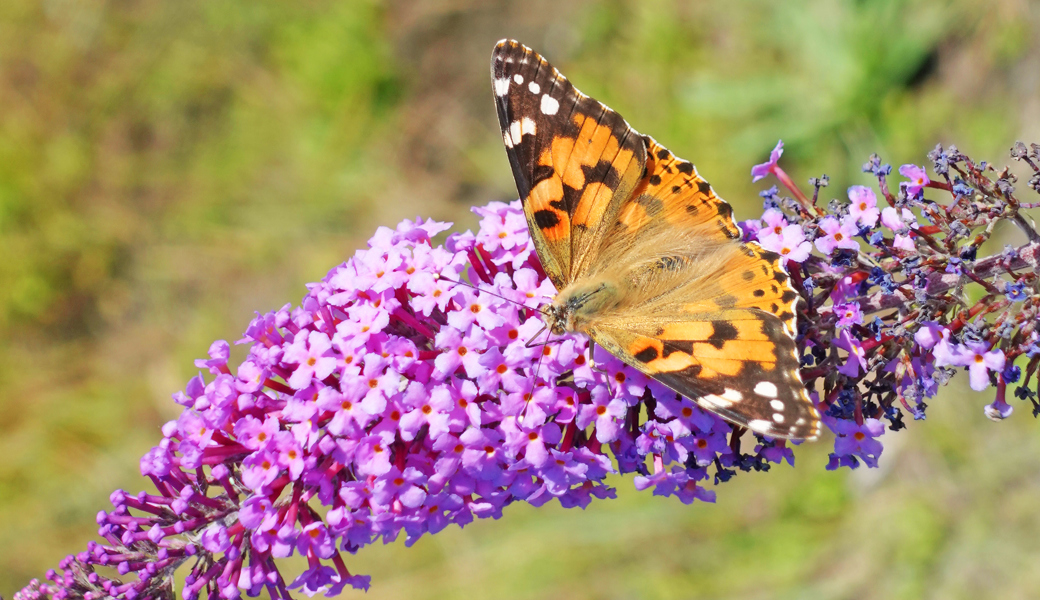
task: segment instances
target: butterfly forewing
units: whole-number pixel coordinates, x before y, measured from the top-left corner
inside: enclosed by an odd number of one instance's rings
[[[561,295],[597,277],[617,283],[617,296],[591,313],[583,311],[580,330],[620,359],[727,420],[766,435],[798,439],[817,437],[820,419],[801,382],[795,341],[795,293],[776,255],[753,244],[743,245],[729,205],[716,195],[690,162],[680,159],[650,137],[637,133],[615,112],[581,93],[540,55],[514,41],[500,41],[492,57],[492,78],[503,138],[539,259]]]
[[[647,159],[646,172],[637,196],[623,207],[619,220],[622,231],[636,234],[651,223],[663,221],[673,227],[681,229],[701,228],[705,235],[723,240],[731,240],[740,238],[740,231],[733,220],[730,205],[715,195],[709,183],[700,176],[692,163],[677,157],[666,148],[651,138],[647,138]]]
[[[503,138],[536,247],[547,273],[560,290],[584,271],[607,230],[603,225],[615,222],[620,208],[631,196],[642,175],[646,156],[645,139],[630,128],[617,113],[576,90],[569,81],[539,55],[516,42],[504,41],[496,47],[492,60],[492,77]]]

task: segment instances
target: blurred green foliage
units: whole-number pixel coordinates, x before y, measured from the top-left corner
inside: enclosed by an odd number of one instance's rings
[[[299,299],[305,282],[315,280],[364,242],[375,226],[418,214],[474,224],[466,206],[514,195],[490,98],[486,61],[497,38],[515,37],[545,53],[580,86],[696,165],[744,219],[759,209],[747,170],[783,137],[786,166],[800,180],[826,172],[832,177],[831,197],[864,180],[858,167],[872,151],[894,164],[917,161],[938,141],[957,144],[974,157],[1002,164],[1013,140],[1040,141],[1040,11],[1035,3],[901,0],[842,0],[702,2],[651,0],[561,3],[542,0],[454,6],[429,0],[159,2],[152,0],[5,0],[0,8],[0,457],[0,593],[8,594],[93,538],[93,518],[114,488],[142,489],[136,459],[160,438],[159,425],[177,414],[168,394],[180,389],[213,338],[236,339],[252,315]],[[1040,443],[1026,409],[999,427],[982,419],[983,398],[955,381],[922,422],[889,439],[879,471],[824,472],[827,441],[797,449],[799,468],[741,477],[720,489],[718,506],[689,506],[632,491],[630,480],[617,480],[620,498],[579,511],[511,506],[505,519],[442,532],[406,550],[401,543],[363,551],[352,565],[375,576],[372,597],[619,598],[1033,598],[1039,588],[1036,501]]]

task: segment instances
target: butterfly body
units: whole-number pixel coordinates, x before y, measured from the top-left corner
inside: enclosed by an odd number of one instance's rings
[[[594,279],[586,281],[578,281],[559,293],[553,303],[546,309],[547,323],[553,334],[561,335],[566,332],[582,333],[589,334],[588,328],[597,315],[616,308],[620,303],[621,297],[616,283],[605,279]]]
[[[547,326],[555,333],[582,333],[626,363],[731,422],[768,436],[813,439],[819,432],[819,416],[799,378],[799,360],[794,341],[797,296],[776,254],[742,242],[731,210],[689,162],[678,158],[654,140],[633,130],[619,114],[580,92],[540,55],[514,41],[502,41],[492,56],[492,79],[504,141],[538,256],[559,294],[544,311]]]

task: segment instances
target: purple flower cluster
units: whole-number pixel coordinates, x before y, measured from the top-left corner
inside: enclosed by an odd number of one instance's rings
[[[241,341],[250,351],[239,365],[229,365],[230,345],[217,341],[197,366],[205,371],[174,396],[184,412],[163,428],[163,440],[141,460],[141,471],[155,484],[155,494],[112,494],[113,510],[97,515],[101,540],[16,594],[15,598],[172,598],[177,568],[187,569],[183,598],[257,596],[289,598],[291,589],[334,596],[348,586],[367,590],[370,578],[349,572],[344,556],[378,540],[413,543],[424,535],[484,517],[498,518],[513,501],[580,507],[615,494],[603,481],[608,473],[635,473],[634,486],[684,501],[715,501],[705,482],[724,483],[740,470],[768,470],[771,464],[794,463],[793,450],[782,440],[751,437],[599,350],[591,366],[586,339],[568,335],[539,344],[544,323],[539,310],[555,292],[538,262],[518,203],[480,208],[480,231],[452,234],[442,246],[431,241],[449,226],[422,219],[378,230],[365,249],[312,285],[300,305],[257,316]],[[1017,211],[1032,207],[1014,196],[1013,175],[971,161],[952,148],[931,153],[936,180],[915,165],[904,165],[896,194],[887,187],[891,168],[873,156],[864,168],[877,178],[878,187],[850,187],[846,198],[818,206],[827,176],[811,180],[813,196],[801,192],[779,165],[783,147],[778,143],[768,162],[753,169],[754,178],[775,175],[792,196],[766,189],[763,218],[743,223],[745,237],[781,254],[804,300],[798,324],[804,379],[836,439],[827,468],[877,466],[884,429],[902,429],[904,413],[923,419],[927,400],[958,369],[967,369],[972,388],[998,390],[984,414],[996,420],[1010,415],[1005,386],[1019,381],[1016,396],[1040,406],[1029,383],[1039,364],[1037,276],[1040,238]],[[1029,244],[980,259],[978,250],[998,220],[1010,220],[1027,232]],[[1012,155],[1035,170],[1029,187],[1040,192],[1040,147],[1015,146]],[[276,560],[297,553],[307,558],[307,570],[286,583]],[[934,192],[951,196],[945,204],[927,196]],[[740,450],[747,438],[755,440],[750,453]]]
[[[1022,379],[1023,367],[1014,364],[1022,356],[1025,375],[1015,395],[1034,404],[1034,416],[1040,412],[1036,391],[1028,385],[1040,362],[1036,328],[1040,303],[1036,276],[1040,236],[1018,211],[1037,206],[1021,202],[1014,192],[1015,174],[969,159],[953,147],[930,152],[935,181],[921,165],[905,164],[897,170],[903,178],[894,194],[887,185],[892,168],[873,155],[863,168],[877,179],[877,189],[860,185],[849,187],[846,200],[835,199],[820,208],[819,191],[828,184],[826,176],[809,180],[815,191],[811,197],[799,190],[779,165],[783,142],[772,151],[769,161],[751,169],[755,180],[774,174],[792,196],[783,198],[776,187],[762,192],[766,209],[761,219],[744,222],[744,237],[782,255],[805,300],[799,324],[799,344],[803,353],[803,378],[825,414],[824,423],[835,433],[835,445],[828,468],[876,466],[886,421],[890,430],[902,429],[904,413],[923,420],[928,398],[959,369],[967,370],[971,388],[980,392],[994,385],[995,400],[984,408],[984,414],[995,421],[1009,417],[1013,409],[1006,401],[1006,386]],[[979,258],[979,250],[1000,220],[1012,221],[1030,241],[1020,248],[1007,247],[1001,255]],[[1017,143],[1011,156],[1028,164],[1033,172],[1028,188],[1040,193],[1040,146]]]
[[[158,494],[113,494],[113,511],[99,514],[101,543],[95,543],[19,594],[17,598],[143,598],[169,595],[174,567],[190,562],[183,596],[233,598],[267,589],[271,596],[288,598],[290,589],[336,596],[348,585],[366,590],[370,580],[349,571],[342,556],[380,539],[389,543],[403,533],[408,545],[451,524],[463,526],[476,518],[501,516],[503,508],[519,499],[538,506],[554,499],[567,507],[584,507],[594,498],[614,497],[614,490],[602,482],[608,473],[638,473],[635,486],[684,501],[714,501],[714,492],[702,487],[705,480],[727,481],[737,470],[768,469],[769,463],[794,460],[782,441],[760,443],[751,454],[743,453],[730,425],[600,350],[594,369],[587,359],[588,341],[574,335],[532,344],[544,324],[539,310],[556,292],[541,270],[518,202],[476,209],[482,220],[479,232],[451,235],[442,247],[430,241],[449,225],[421,220],[378,230],[365,249],[312,286],[300,305],[257,316],[244,334],[250,353],[240,365],[228,365],[229,344],[217,341],[197,366],[206,370],[174,396],[184,413],[163,428],[164,440],[141,460],[141,471],[153,481]],[[284,582],[274,560],[296,553],[307,557],[310,567],[292,582]],[[127,582],[102,576],[96,566],[114,566]]]

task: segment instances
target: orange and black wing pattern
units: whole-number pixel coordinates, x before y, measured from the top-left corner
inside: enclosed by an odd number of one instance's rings
[[[653,226],[669,226],[682,230],[696,229],[708,236],[708,240],[716,243],[739,239],[742,234],[733,219],[731,206],[716,195],[707,181],[700,176],[692,163],[677,157],[654,139],[647,136],[647,156],[646,171],[631,202],[626,203],[619,214],[618,225],[622,229],[614,234],[621,235],[638,235],[640,231]]]
[[[492,56],[492,81],[504,143],[538,254],[549,277],[559,290],[580,275],[583,266],[616,219],[623,204],[630,199],[643,176],[646,159],[646,139],[630,128],[622,117],[599,102],[581,93],[557,70],[538,54],[515,41],[503,41],[498,44]]]
[[[590,333],[597,342],[629,364],[727,420],[768,436],[798,439],[815,439],[820,431],[820,416],[808,396],[799,374],[800,363],[795,341],[795,304],[798,298],[775,253],[764,251],[756,245],[741,245],[726,253],[725,259],[689,265],[691,285],[698,289],[684,293],[682,289],[634,308],[629,315],[615,315],[602,319]]]
[[[819,434],[820,418],[800,379],[796,343],[796,293],[777,255],[754,244],[743,244],[729,204],[716,195],[691,162],[679,158],[652,138],[635,132],[620,115],[579,91],[540,55],[514,41],[499,42],[492,57],[493,85],[504,142],[537,252],[547,274],[562,294],[570,284],[580,286],[595,276],[618,281],[618,290],[602,313],[583,311],[580,330],[620,359],[727,420],[764,435],[795,439],[813,439]]]

